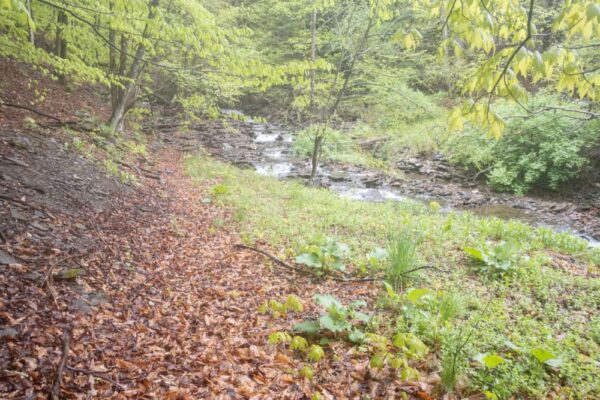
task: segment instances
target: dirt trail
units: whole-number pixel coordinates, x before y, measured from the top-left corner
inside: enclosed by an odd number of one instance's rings
[[[309,299],[315,293],[331,293],[342,299],[366,298],[373,289],[369,284],[316,283],[307,278],[276,268],[254,253],[236,250],[237,236],[226,228],[215,229],[213,220],[230,220],[227,211],[201,201],[207,188],[195,185],[183,173],[181,153],[170,150],[160,152],[155,168],[164,179],[146,179],[139,190],[113,193],[109,207],[99,212],[85,208],[77,215],[47,209],[42,203],[34,206],[52,215],[51,240],[39,239],[27,226],[0,246],[16,263],[0,266],[0,338],[3,344],[0,351],[0,398],[47,398],[58,375],[57,371],[62,357],[65,333],[71,337],[59,392],[61,399],[105,398],[228,399],[308,398],[317,389],[328,398],[358,398],[368,393],[377,399],[403,392],[414,393],[430,385],[392,382],[387,375],[370,376],[367,355],[353,353],[343,344],[334,344],[326,350],[326,359],[317,366],[313,382],[300,378],[295,372],[302,364],[301,359],[288,351],[267,345],[268,333],[289,328],[300,317],[292,315],[277,320],[257,314],[258,305],[271,298],[282,300],[289,294],[295,294],[304,300],[308,313],[312,312]]]

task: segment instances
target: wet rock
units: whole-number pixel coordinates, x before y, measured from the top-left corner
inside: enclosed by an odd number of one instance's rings
[[[2,250],[0,250],[0,264],[3,265],[18,264],[18,261],[10,255]]]
[[[80,312],[86,314],[92,314],[93,310],[91,306],[87,304],[84,300],[80,299],[77,299],[72,301],[69,307],[72,310],[76,312]]]
[[[0,338],[5,339],[13,339],[17,337],[18,335],[18,331],[15,329],[11,327],[7,327],[9,328],[0,329]]]
[[[334,172],[330,174],[329,175],[329,179],[334,182],[349,181],[351,180],[347,173],[341,172]]]
[[[239,168],[248,169],[253,169],[255,168],[253,163],[249,161],[241,160],[242,161],[238,161],[234,162],[234,165],[238,166]]]

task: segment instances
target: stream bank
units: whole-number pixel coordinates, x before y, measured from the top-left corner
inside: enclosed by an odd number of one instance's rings
[[[441,157],[437,156],[427,160],[412,158],[398,162],[393,175],[360,166],[325,161],[320,163],[314,185],[334,190],[342,196],[358,200],[373,202],[415,200],[427,202],[436,201],[445,211],[460,210],[470,211],[478,215],[519,220],[534,226],[543,226],[559,231],[571,232],[588,240],[591,245],[600,245],[600,195],[594,195],[593,191],[583,196],[568,197],[546,193],[540,196],[517,196],[512,194],[494,192],[484,185],[458,175],[457,171]],[[292,131],[272,124],[249,120],[241,121],[229,120],[228,126],[216,123],[198,124],[191,127],[191,139],[199,141],[212,156],[240,167],[254,169],[260,174],[285,179],[298,179],[309,183],[310,173],[310,160],[295,156],[293,149],[294,135]],[[227,110],[231,114],[237,111]]]

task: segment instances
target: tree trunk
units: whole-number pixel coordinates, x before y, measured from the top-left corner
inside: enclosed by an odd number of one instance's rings
[[[27,0],[27,9],[29,14],[28,25],[30,43],[35,46],[35,38],[33,28],[31,25],[30,21],[33,21],[33,15],[31,5],[31,0]]]
[[[134,90],[143,67],[143,59],[146,53],[146,49],[144,45],[140,43],[133,58],[129,71],[127,75],[128,80],[124,88],[113,105],[111,116],[108,122],[109,127],[115,132],[122,130],[124,121],[125,114],[134,102]],[[156,8],[159,4],[159,0],[152,0],[149,9],[148,20],[152,20],[156,14]],[[121,67],[124,68],[124,63],[126,59],[126,55],[121,47]],[[148,34],[148,24],[147,22],[141,37],[146,40]],[[122,37],[121,46],[126,45],[126,38]]]
[[[57,25],[55,43],[55,52],[58,57],[65,59],[67,58],[67,42],[63,35],[64,27],[68,24],[68,19],[67,14],[63,11],[59,9],[57,17]],[[66,82],[66,76],[63,74],[59,74],[59,82],[64,85]]]
[[[311,45],[310,58],[311,62],[310,77],[310,112],[314,123],[316,114],[315,99],[315,77],[316,73],[315,69],[316,57],[316,37],[317,31],[316,27],[317,19],[317,8],[315,2],[313,2],[313,9],[311,21]],[[311,163],[311,173],[310,177],[311,181],[315,178],[317,170],[319,155],[323,139],[322,135],[320,133],[320,129],[318,129],[313,144]]]
[[[314,140],[312,153],[311,164],[311,171],[310,180],[313,181],[316,176],[317,169],[318,165],[319,154],[320,154],[323,141],[323,136],[320,129],[318,129],[317,134]]]
[[[344,81],[342,87],[335,98],[334,103],[329,109],[326,109],[325,124],[324,128],[318,127],[316,135],[313,144],[311,163],[311,182],[316,175],[318,162],[324,138],[323,137],[324,133],[322,130],[328,125],[331,118],[335,113],[348,87],[349,82],[354,70],[357,61],[361,56],[366,46],[369,34],[374,25],[373,16],[368,21],[367,26],[359,44],[357,51],[352,57],[350,64],[344,75]]]

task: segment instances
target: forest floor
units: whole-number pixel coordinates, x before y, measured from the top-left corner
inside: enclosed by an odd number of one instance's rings
[[[15,399],[161,398],[170,399],[308,399],[318,392],[325,398],[484,399],[484,389],[525,398],[567,398],[573,391],[590,400],[600,389],[595,379],[599,365],[597,304],[599,252],[592,252],[580,238],[493,219],[480,219],[468,214],[446,215],[418,204],[370,204],[342,199],[330,192],[256,175],[207,158],[199,141],[182,131],[148,143],[148,151],[122,152],[112,140],[23,122],[24,113],[8,113],[4,107],[0,126],[0,398]],[[247,243],[287,261],[318,237],[335,236],[349,244],[356,255],[347,265],[360,277],[365,254],[375,247],[385,247],[391,233],[407,228],[420,235],[418,262],[431,268],[413,282],[420,291],[435,293],[434,302],[415,306],[413,315],[405,314],[407,303],[388,310],[381,305],[386,293],[379,282],[344,282],[304,275],[235,245]],[[323,313],[312,301],[314,294],[331,294],[345,304],[361,298],[376,320],[364,330],[384,334],[406,329],[427,339],[431,351],[423,358],[409,361],[420,376],[401,380],[396,369],[372,367],[373,348],[326,336],[324,359],[308,364],[306,355],[283,344],[269,344],[271,334],[290,331],[293,324]],[[469,358],[464,360],[477,387],[460,378],[454,394],[441,394],[441,340],[464,329],[469,333],[468,353],[499,352],[507,362],[492,373]],[[465,258],[463,246],[479,246],[485,241],[515,240],[521,244],[523,256],[511,266],[512,278],[499,279],[475,269]],[[466,311],[451,323],[442,320],[429,309],[441,293],[464,292]],[[64,118],[80,104],[88,104],[93,112],[94,97],[89,93],[64,104],[60,86],[44,85],[53,107]],[[266,302],[284,302],[293,294],[303,303],[304,312],[260,313]],[[565,358],[560,370],[537,362],[525,349],[542,347]],[[305,365],[314,367],[313,380],[300,375]],[[377,267],[367,273],[382,273]]]
[[[368,393],[377,399],[401,392],[414,393],[429,386],[424,383],[393,384],[384,377],[370,377],[367,356],[349,354],[342,359],[323,361],[317,383],[313,384],[295,374],[299,364],[290,353],[282,353],[267,344],[266,337],[275,330],[291,326],[289,317],[274,322],[257,313],[258,306],[271,298],[280,299],[294,293],[308,306],[310,297],[317,293],[330,293],[346,301],[373,291],[372,283],[339,284],[332,281],[314,282],[308,278],[275,268],[255,253],[234,248],[240,238],[226,229],[214,230],[214,222],[228,217],[222,208],[202,202],[208,189],[194,184],[183,174],[181,154],[164,149],[157,156],[156,169],[163,179],[145,179],[141,188],[111,192],[100,210],[94,208],[95,196],[88,191],[66,196],[63,206],[20,194],[3,194],[4,229],[11,225],[1,249],[3,257],[13,258],[1,266],[0,297],[3,347],[0,353],[0,392],[3,398],[45,398],[59,379],[61,398],[307,398],[317,389],[329,398],[356,398]],[[103,179],[94,178],[95,168],[91,164],[89,172],[77,170],[78,174],[102,184]],[[7,156],[34,165],[27,157],[11,152]],[[59,165],[60,171],[69,171],[67,165]],[[66,204],[77,195],[76,204]],[[14,166],[26,170],[32,167]]]

